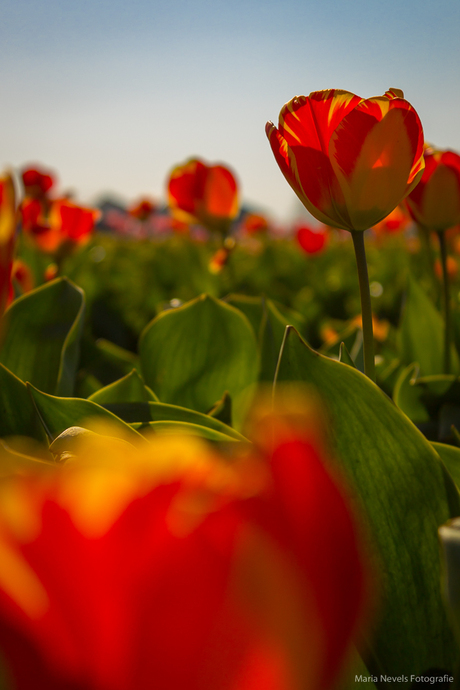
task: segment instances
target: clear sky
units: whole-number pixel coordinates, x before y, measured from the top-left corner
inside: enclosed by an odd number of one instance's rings
[[[229,164],[238,175],[243,199],[283,220],[294,213],[297,199],[278,170],[263,129],[268,118],[276,122],[282,105],[296,95],[327,88],[343,88],[365,97],[380,95],[390,87],[400,87],[421,117],[427,140],[439,147],[460,151],[460,2],[456,0],[347,0],[71,0],[0,0],[0,166],[18,166],[34,161],[57,171],[62,190],[73,189],[81,202],[89,202],[100,192],[114,192],[131,202],[145,193],[160,200],[165,199],[165,182],[170,168],[192,156]]]

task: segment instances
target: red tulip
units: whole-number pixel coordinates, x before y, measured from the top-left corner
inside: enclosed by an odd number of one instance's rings
[[[33,236],[35,242],[43,251],[54,252],[65,242],[75,245],[86,243],[94,229],[94,225],[100,214],[97,210],[81,207],[66,199],[47,200],[45,204],[39,199],[25,198],[21,205],[21,216],[23,230]]]
[[[443,231],[460,223],[460,155],[452,151],[444,151],[427,148],[424,153],[425,169],[419,183],[406,199],[407,206],[414,220],[420,225],[431,231]]]
[[[2,315],[5,307],[8,301],[12,299],[13,294],[13,290],[11,282],[11,273],[13,261],[17,217],[16,200],[14,185],[11,177],[8,173],[0,178],[0,318]]]
[[[231,223],[238,213],[238,191],[236,179],[231,171],[223,165],[208,165],[197,159],[192,159],[177,167],[171,172],[168,183],[168,198],[171,209],[176,218],[190,222],[198,222],[213,231],[228,232]]]
[[[326,230],[312,230],[308,225],[303,225],[298,227],[296,233],[296,237],[299,244],[305,253],[310,254],[320,253],[325,247],[327,243],[327,234]]]
[[[134,205],[129,208],[128,211],[129,215],[139,220],[144,221],[148,219],[155,211],[157,207],[151,200],[144,198]]]
[[[40,198],[47,195],[50,189],[54,186],[55,182],[54,176],[48,172],[34,168],[28,168],[22,171],[22,178],[26,195],[35,198]]]
[[[307,429],[311,424],[297,403],[294,410],[303,432],[290,426],[288,417],[267,416],[258,421],[258,433],[265,441],[274,434],[274,442],[263,451],[246,450],[228,459],[195,439],[156,435],[141,446],[97,434],[82,439],[74,460],[38,476],[12,476],[0,482],[0,642],[18,690],[149,690],[298,690],[325,690],[334,684],[362,618],[366,594],[367,572],[355,522],[341,487],[325,467],[320,447]]]
[[[315,218],[327,225],[352,231],[365,230],[385,218],[417,184],[423,172],[423,131],[418,115],[411,105],[404,99],[402,91],[392,88],[382,96],[365,100],[349,92],[340,90],[327,90],[296,97],[284,106],[280,113],[278,130],[270,121],[266,126],[266,132],[276,159],[283,174],[304,205]]]

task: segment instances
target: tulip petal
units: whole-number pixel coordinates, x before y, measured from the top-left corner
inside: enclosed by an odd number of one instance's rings
[[[405,196],[410,188],[408,184],[416,155],[418,143],[418,119],[413,110],[388,107],[393,101],[385,101],[381,99],[371,99],[361,104],[345,117],[332,136],[330,146],[330,159],[345,197],[353,229],[364,230],[381,220],[390,213]]]

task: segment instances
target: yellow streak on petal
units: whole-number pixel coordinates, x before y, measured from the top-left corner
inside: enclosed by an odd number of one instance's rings
[[[32,619],[36,620],[44,615],[49,606],[49,600],[46,592],[42,584],[32,569],[21,555],[17,552],[5,541],[0,536],[0,588]]]

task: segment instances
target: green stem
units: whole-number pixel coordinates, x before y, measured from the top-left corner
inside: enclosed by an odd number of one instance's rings
[[[363,231],[351,231],[354,247],[358,273],[361,303],[362,318],[363,340],[364,372],[372,381],[376,381],[375,369],[372,312],[367,265],[365,252],[364,235]]]
[[[449,279],[447,267],[447,249],[444,231],[437,231],[440,247],[443,282],[443,302],[445,322],[444,347],[444,373],[449,375],[451,367],[451,322],[450,293]]]

